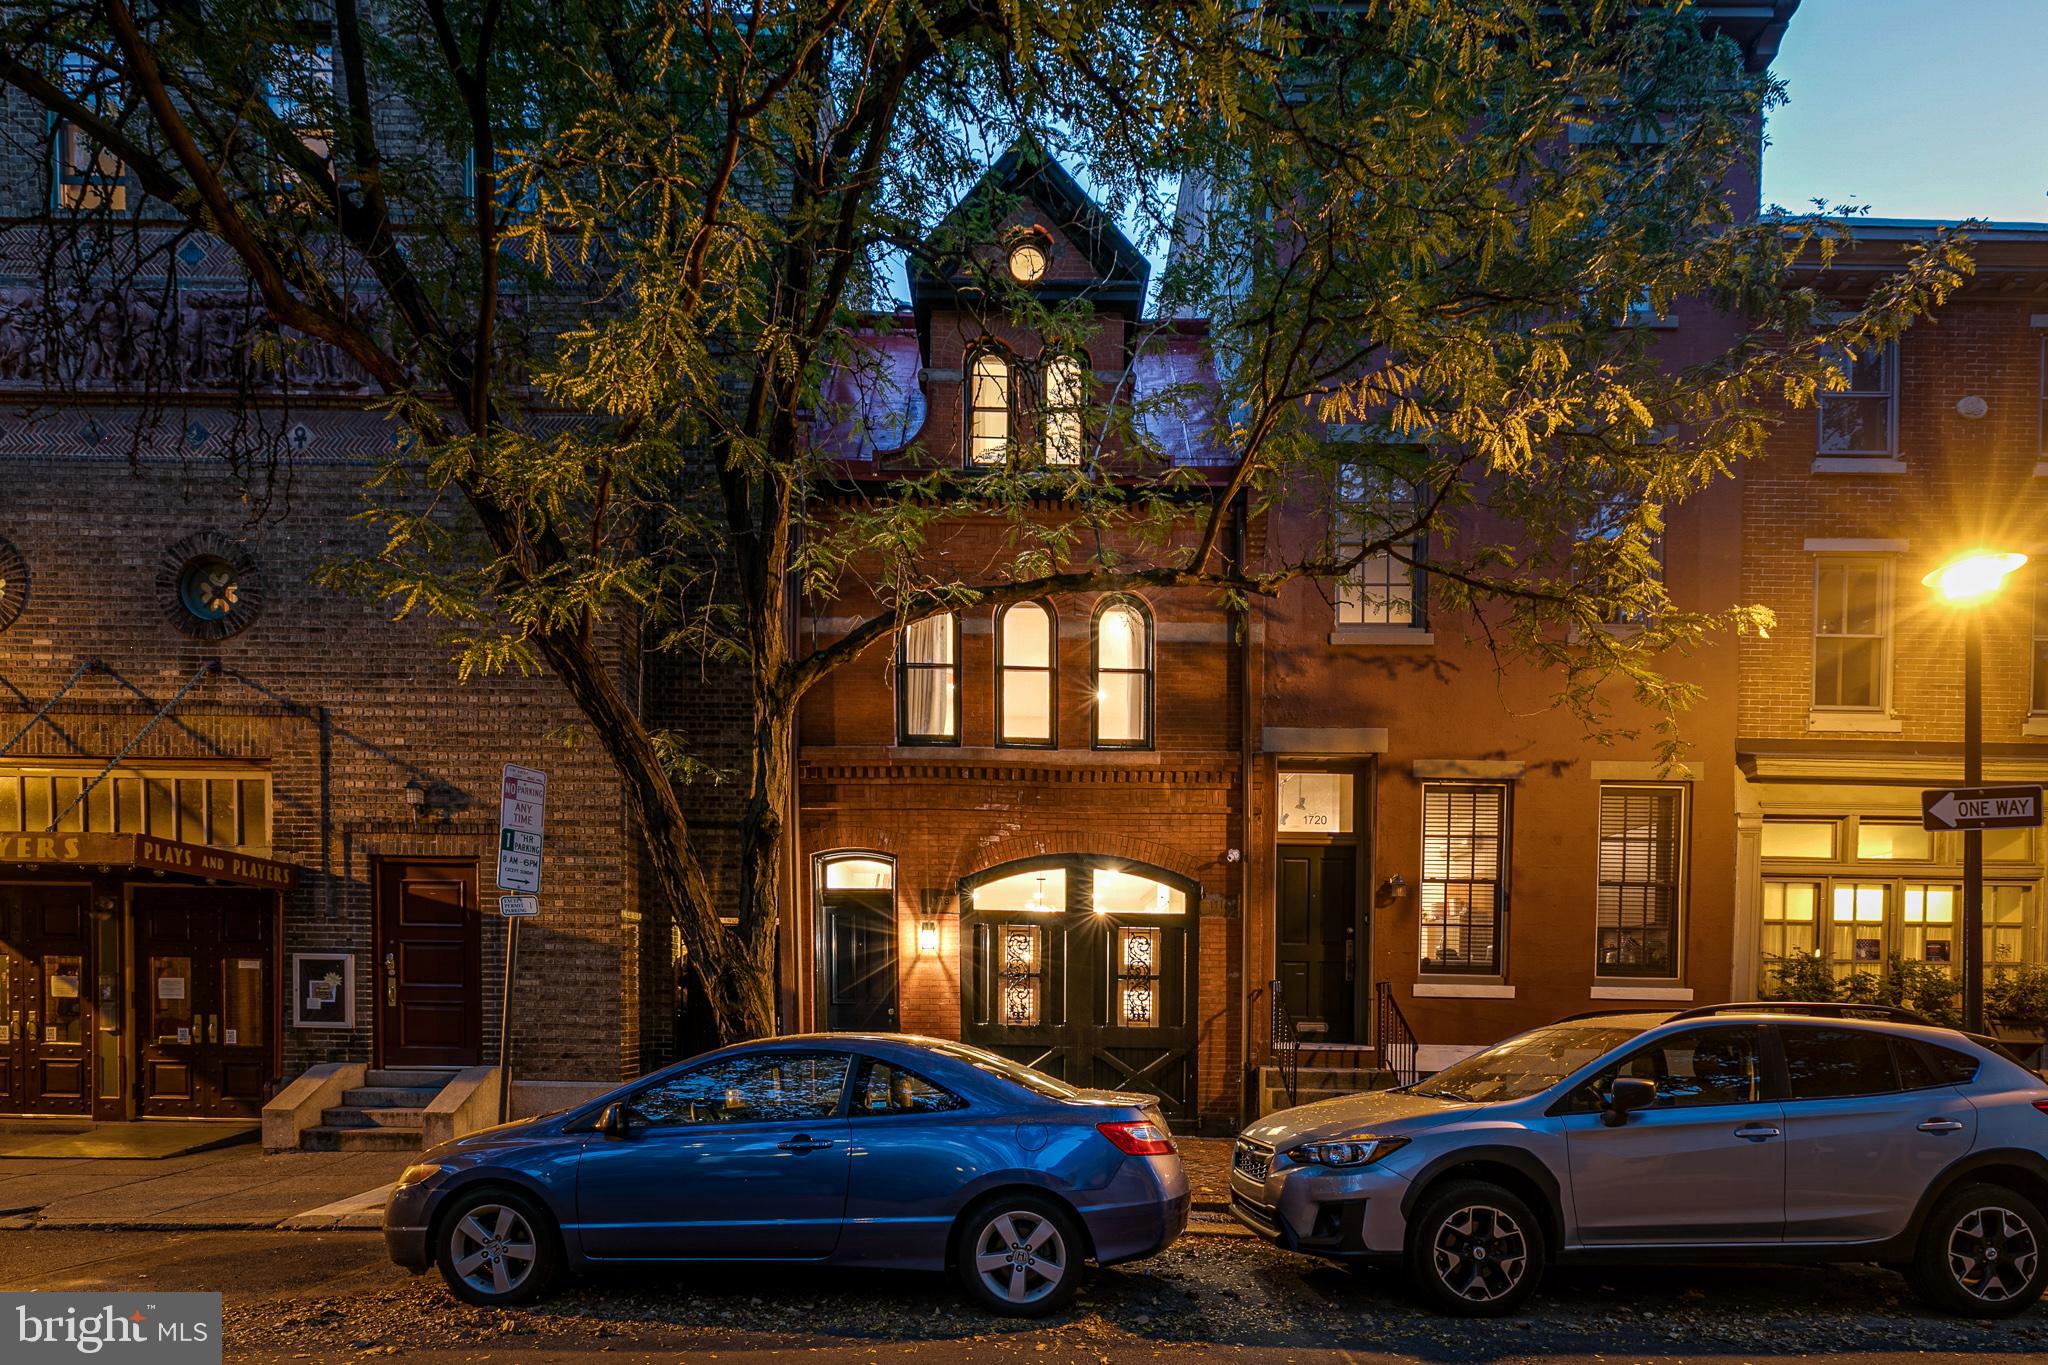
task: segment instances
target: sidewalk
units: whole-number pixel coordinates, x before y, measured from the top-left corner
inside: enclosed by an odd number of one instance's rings
[[[375,1190],[380,1211],[383,1191],[418,1154],[405,1152],[267,1154],[245,1144],[153,1161],[77,1159],[0,1159],[0,1229],[61,1228],[83,1229],[222,1230],[268,1229],[283,1226],[362,1226],[360,1214],[348,1221],[325,1207],[341,1203],[356,1207]]]

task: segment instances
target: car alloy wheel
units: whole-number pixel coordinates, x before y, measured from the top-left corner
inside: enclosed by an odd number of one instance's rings
[[[449,1232],[449,1262],[458,1276],[480,1295],[499,1298],[514,1294],[527,1282],[539,1255],[538,1238],[523,1212],[506,1205],[486,1202],[476,1205],[452,1223]]]
[[[1021,1309],[1041,1302],[1057,1293],[1071,1272],[1068,1246],[1057,1225],[1048,1217],[1032,1210],[1012,1209],[1001,1213],[984,1224],[974,1247],[974,1270],[991,1296]]]
[[[2040,1251],[2033,1232],[2026,1221],[2010,1210],[1996,1205],[1972,1208],[1955,1221],[1946,1244],[1949,1270],[1959,1289],[1985,1304],[2001,1304],[2026,1291],[2037,1270]]]
[[[1468,1304],[1486,1304],[1512,1294],[1528,1271],[1528,1241],[1518,1221],[1505,1211],[1488,1205],[1469,1205],[1453,1210],[1438,1222],[1431,1250],[1436,1275],[1448,1292]]]

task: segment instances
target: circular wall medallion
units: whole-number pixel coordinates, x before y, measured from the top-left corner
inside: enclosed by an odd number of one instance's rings
[[[237,634],[253,622],[262,609],[263,591],[260,567],[245,546],[217,532],[203,531],[188,537],[167,548],[159,562],[156,577],[158,600],[167,618],[182,633],[201,640],[221,640]]]
[[[0,537],[0,630],[4,630],[20,616],[25,608],[29,589],[29,579],[26,561],[17,549],[6,539]]]

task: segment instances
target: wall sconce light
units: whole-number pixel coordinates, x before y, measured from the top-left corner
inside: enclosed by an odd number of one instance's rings
[[[402,792],[405,802],[414,817],[424,816],[428,811],[430,796],[428,787],[415,775],[409,778],[403,787]]]
[[[1397,874],[1388,878],[1379,889],[1377,900],[1383,904],[1393,903],[1405,900],[1409,888],[1403,875]]]
[[[917,951],[920,956],[928,956],[936,953],[939,949],[940,935],[938,922],[934,919],[922,919],[919,924],[917,934]]]

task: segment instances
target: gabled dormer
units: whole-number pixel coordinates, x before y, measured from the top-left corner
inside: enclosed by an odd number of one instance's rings
[[[1022,459],[1057,466],[1081,464],[1091,438],[1088,410],[1097,402],[1098,381],[1124,369],[1150,275],[1148,261],[1059,164],[1029,142],[1015,145],[990,167],[931,236],[932,250],[913,261],[910,273],[913,317],[933,419],[923,431],[927,456],[935,463],[989,469]],[[1081,338],[1051,341],[1016,308],[1021,296],[1055,309],[1079,299],[1088,305],[1090,324]]]

